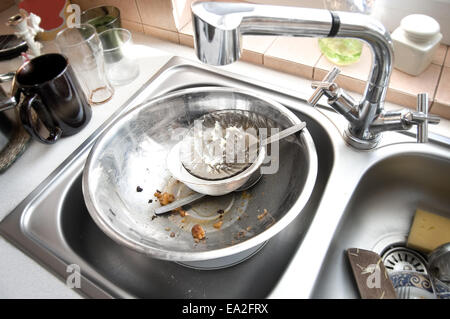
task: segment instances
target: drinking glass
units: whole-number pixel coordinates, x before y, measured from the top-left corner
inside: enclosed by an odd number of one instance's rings
[[[86,24],[82,24],[76,27],[67,28],[59,32],[56,38],[56,43],[60,51],[67,56],[77,76],[80,79],[90,104],[101,104],[110,100],[113,96],[114,90],[107,78],[105,72],[103,55],[101,42],[95,29],[92,25]]]
[[[99,6],[92,8],[88,9],[81,14],[81,23],[84,24],[84,23],[92,25],[96,28],[97,34],[108,29],[115,28],[121,28],[120,10],[116,7],[112,6]]]
[[[133,81],[139,74],[139,69],[138,65],[132,56],[133,52],[133,43],[131,34],[128,30],[120,28],[114,28],[101,32],[99,35],[103,48],[103,52],[105,63],[106,73],[109,80],[113,85],[124,85]]]

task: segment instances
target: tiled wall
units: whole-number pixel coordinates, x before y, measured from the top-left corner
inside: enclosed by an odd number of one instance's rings
[[[71,0],[72,3],[80,5],[81,9],[85,10],[92,7],[103,5],[112,5],[118,7],[121,12],[122,27],[135,31],[142,32],[160,38],[168,40],[172,42],[179,43],[178,30],[188,23],[190,19],[190,5],[193,0],[102,0]]]
[[[310,79],[321,80],[334,65],[323,56],[319,49],[317,39],[312,38],[268,37],[244,36],[243,42],[244,49],[242,59],[252,63],[261,64],[273,69]],[[432,112],[450,120],[450,50],[448,46],[441,45],[435,55],[431,65],[419,76],[411,76],[396,69],[393,70],[386,99],[388,101],[416,109],[417,93],[428,92],[430,99]],[[360,61],[352,65],[340,67],[341,73],[336,82],[343,88],[363,94],[372,63],[372,54],[368,47],[364,46]],[[192,26],[189,24],[180,31],[180,43],[184,45],[193,46]]]
[[[83,10],[94,6],[108,4],[114,5],[120,8],[124,27],[174,42],[193,47],[192,26],[190,22],[190,12],[189,7],[193,0],[88,0],[72,0],[73,3],[78,3]],[[321,53],[318,47],[317,39],[303,38],[269,37],[245,36],[242,60],[306,78],[317,80],[322,79],[333,66]],[[418,93],[425,92],[429,94],[431,102],[431,111],[444,117],[450,119],[450,53],[447,46],[441,45],[434,58],[433,62],[421,75],[414,77],[394,69],[386,99],[391,102],[412,108],[416,108],[416,97]],[[360,93],[363,93],[372,62],[371,51],[365,46],[359,62],[349,66],[341,67],[342,71],[336,82],[343,88]],[[261,2],[261,0],[249,0],[249,2]]]
[[[184,45],[193,47],[193,42],[190,7],[193,0],[71,0],[72,3],[79,4],[82,10],[101,5],[112,5],[120,8],[123,27],[131,30],[136,31]],[[245,36],[242,60],[306,78],[317,80],[322,79],[333,66],[321,53],[318,47],[317,39],[303,38],[267,37]],[[431,64],[421,75],[414,77],[394,69],[386,99],[392,102],[412,108],[416,108],[416,94],[423,92],[428,92],[432,103],[431,112],[450,119],[450,51],[447,46],[441,45]],[[363,93],[372,62],[371,51],[365,46],[361,58],[358,63],[349,66],[341,67],[342,71],[336,82],[342,87],[355,92]],[[1,0],[0,10],[10,0]],[[267,0],[247,0],[251,2],[261,2]]]
[[[80,5],[81,9],[85,10],[92,7],[103,5],[112,5],[117,7],[121,10],[122,26],[128,29],[141,32],[176,43],[180,43],[178,32],[190,22],[191,18],[191,14],[190,5],[196,0],[71,0],[72,3]],[[209,0],[212,1],[221,1],[234,2],[239,0]]]

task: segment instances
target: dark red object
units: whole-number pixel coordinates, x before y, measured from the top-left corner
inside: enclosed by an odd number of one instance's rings
[[[33,13],[39,16],[42,20],[40,25],[43,29],[47,31],[61,27],[64,24],[65,20],[64,10],[68,1],[69,0],[24,0],[19,3],[19,7],[25,10],[29,13]]]

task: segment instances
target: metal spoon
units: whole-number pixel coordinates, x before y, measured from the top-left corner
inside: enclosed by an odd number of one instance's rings
[[[195,193],[175,201],[169,204],[159,207],[154,210],[154,215],[160,215],[171,211],[177,208],[191,203],[208,195],[199,193]],[[307,126],[305,122],[300,123],[292,126],[267,138],[261,142],[261,146],[265,146],[274,142],[278,141],[295,133],[301,130]],[[247,182],[241,187],[234,191],[243,191],[250,188],[258,182],[261,176],[257,170],[258,175],[253,174]]]

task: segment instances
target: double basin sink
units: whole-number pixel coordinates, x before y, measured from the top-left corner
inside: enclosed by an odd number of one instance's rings
[[[448,139],[435,137],[427,144],[417,144],[414,137],[398,133],[385,133],[383,144],[370,151],[358,151],[346,145],[342,137],[345,122],[329,108],[311,108],[301,99],[279,89],[234,75],[222,72],[178,58],[173,58],[108,121],[101,127],[8,216],[0,224],[0,233],[14,244],[64,281],[70,276],[70,265],[78,265],[81,272],[81,285],[75,290],[83,296],[97,298],[273,298],[355,298],[359,296],[344,253],[346,249],[352,247],[373,250],[379,253],[394,245],[404,245],[416,208],[421,207],[450,217],[450,145]],[[216,270],[201,270],[188,268],[177,263],[150,258],[115,243],[100,230],[91,218],[84,203],[81,185],[81,176],[85,161],[95,140],[113,120],[140,103],[172,91],[197,86],[220,86],[244,89],[272,98],[289,108],[305,122],[316,146],[318,158],[318,176],[311,198],[302,212],[287,228],[267,242],[259,252],[247,260],[234,266]]]

